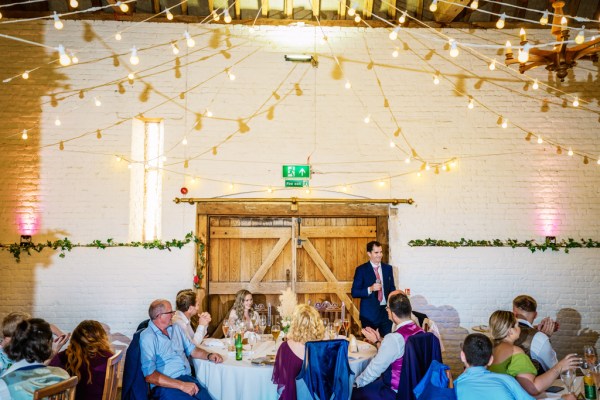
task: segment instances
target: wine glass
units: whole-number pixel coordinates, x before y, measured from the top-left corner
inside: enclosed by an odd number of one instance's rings
[[[572,393],[573,391],[573,384],[575,379],[576,373],[575,375],[575,370],[571,369],[567,369],[560,372],[560,377],[563,383],[564,383],[568,393]]]
[[[230,328],[229,323],[229,319],[224,319],[222,323],[222,328],[225,339],[226,338],[228,337],[229,329]]]
[[[595,347],[590,345],[586,345],[585,347],[584,345],[584,356],[585,360],[590,368],[598,363],[597,362],[597,355]]]
[[[250,320],[251,325],[251,329],[252,331],[256,331],[258,328],[258,314],[254,312],[252,312]]]
[[[322,317],[322,321],[325,328],[327,328],[329,324],[329,319],[324,317],[323,319]]]
[[[248,343],[250,347],[250,353],[252,356],[253,352],[253,347],[257,342],[257,337],[255,333],[250,333],[248,337]]]
[[[261,335],[263,335],[267,325],[267,317],[263,315],[259,317],[259,322],[258,320],[259,326],[259,328]]]
[[[343,325],[346,336],[348,337],[350,332],[349,331],[350,323],[348,318],[345,318],[343,321]]]
[[[335,339],[336,337],[336,329],[332,323],[329,323],[328,327],[327,328],[327,332],[330,340],[331,339]]]
[[[280,330],[280,326],[277,324],[275,324],[271,326],[271,332],[273,336],[275,342],[277,342],[278,336],[279,338]]]
[[[338,336],[341,328],[342,326],[342,321],[340,319],[336,319],[333,324],[334,329],[335,327],[336,332],[336,336]]]

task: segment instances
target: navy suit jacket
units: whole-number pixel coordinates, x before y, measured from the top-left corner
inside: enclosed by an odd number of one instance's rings
[[[378,322],[380,311],[380,303],[378,300],[377,292],[368,293],[368,287],[372,286],[376,281],[376,276],[370,261],[357,267],[355,271],[351,293],[353,298],[361,298],[360,309],[360,314],[361,320],[364,319],[374,322]],[[386,301],[389,293],[396,290],[393,274],[393,269],[391,265],[381,263],[382,274],[383,294]]]

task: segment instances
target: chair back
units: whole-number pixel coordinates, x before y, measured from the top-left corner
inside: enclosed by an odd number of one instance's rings
[[[428,370],[417,386],[412,390],[417,400],[456,400],[457,396],[453,386],[452,376],[448,366],[440,363],[436,360],[433,360]]]
[[[78,376],[73,376],[65,380],[57,383],[40,389],[36,390],[33,395],[33,400],[49,399],[52,400],[74,400],[75,398],[76,386],[78,382]]]
[[[129,345],[126,353],[123,376],[122,395],[122,400],[148,400],[148,385],[142,372],[141,365],[140,335],[143,330],[144,329],[136,331]]]
[[[344,339],[340,340],[311,341],[306,343],[304,361],[300,372],[296,378],[296,394],[298,399],[329,400],[349,400],[352,392],[352,384],[354,380],[354,373],[350,368],[348,360],[348,341]]]
[[[442,363],[442,359],[440,345],[438,338],[432,333],[421,332],[413,335],[409,337],[406,343],[403,363],[397,395],[396,399],[409,400],[417,400],[413,390],[423,378],[428,370],[433,360]]]
[[[119,366],[123,355],[123,351],[119,350],[112,356],[107,360],[107,363],[102,400],[115,400],[117,395],[118,378]]]

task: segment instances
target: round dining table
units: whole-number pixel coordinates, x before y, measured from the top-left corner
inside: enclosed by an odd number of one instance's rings
[[[209,339],[210,346],[201,345],[203,349],[209,352],[218,353],[223,357],[223,363],[217,364],[203,360],[193,360],[196,375],[198,379],[207,389],[212,398],[216,400],[254,399],[267,400],[278,400],[277,384],[272,383],[273,365],[257,363],[257,360],[262,360],[266,358],[274,358],[277,348],[281,345],[281,341],[274,342],[269,334],[266,339],[257,343],[250,353],[250,345],[244,345],[243,359],[239,362],[235,358],[235,352],[227,352],[226,340]],[[349,353],[349,364],[356,377],[365,369],[376,353],[375,347],[365,342],[358,341],[358,353]]]

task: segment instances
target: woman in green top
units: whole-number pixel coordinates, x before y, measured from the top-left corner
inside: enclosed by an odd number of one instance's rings
[[[490,316],[489,323],[492,338],[494,342],[493,361],[489,368],[491,372],[504,373],[515,377],[522,387],[532,396],[536,396],[544,392],[554,381],[560,375],[560,371],[577,367],[582,360],[575,354],[570,354],[560,361],[553,367],[541,375],[536,376],[536,369],[528,355],[519,347],[514,345],[520,334],[520,329],[516,318],[512,311],[507,311],[497,310]]]

